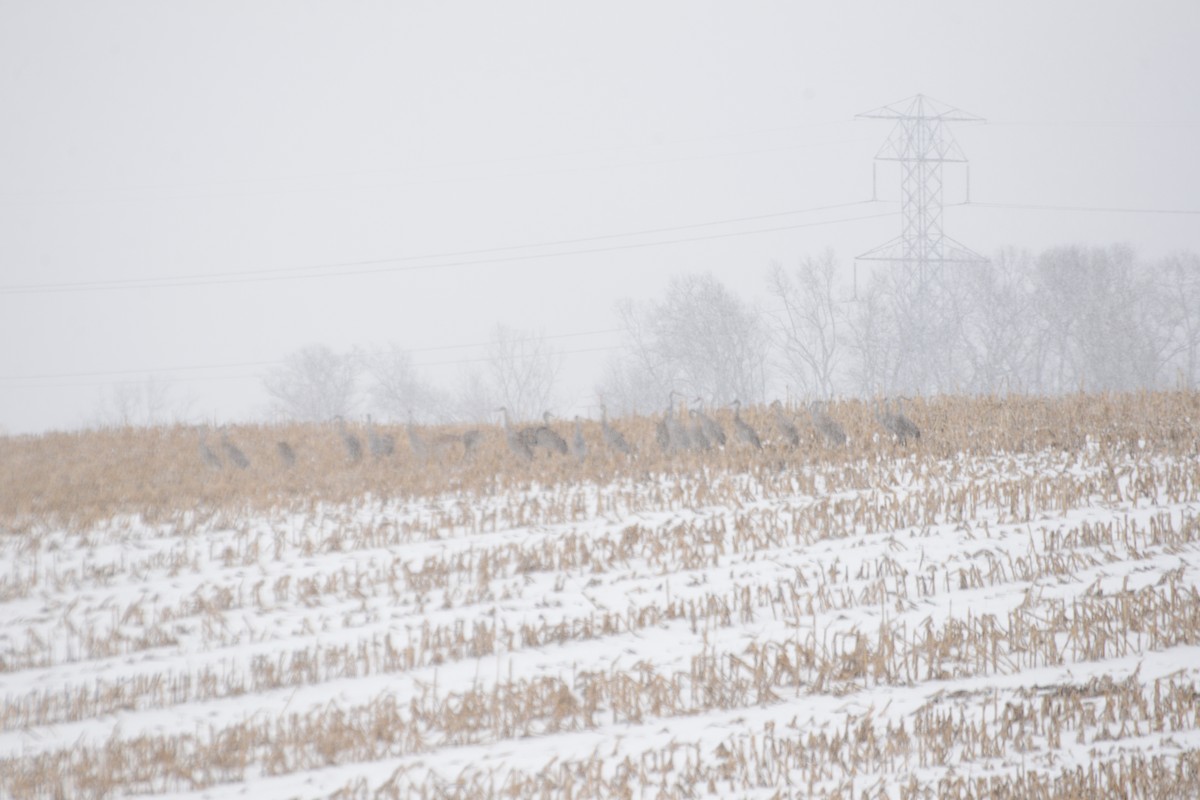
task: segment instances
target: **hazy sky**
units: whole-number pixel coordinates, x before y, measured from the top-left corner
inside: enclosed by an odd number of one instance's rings
[[[856,114],[921,92],[989,120],[954,131],[971,164],[971,199],[996,203],[1200,210],[1200,2],[616,2],[594,3],[0,2],[0,428],[14,434],[87,423],[111,381],[185,378],[172,391],[193,400],[192,418],[245,419],[262,413],[261,367],[306,344],[411,347],[417,363],[474,360],[482,348],[426,349],[486,342],[496,322],[555,335],[612,329],[615,299],[657,297],[673,274],[708,270],[752,300],[761,297],[767,267],[832,247],[845,262],[899,233],[896,216],[643,247],[624,246],[896,212],[897,204],[876,204],[534,249],[434,258],[424,256],[602,236],[788,212],[870,199],[872,157],[889,134],[889,122],[853,119]],[[1147,256],[1200,247],[1200,216],[950,207],[945,231],[985,255],[1002,246],[1127,242]],[[606,352],[568,354],[561,412],[585,404]],[[615,333],[556,339],[564,352],[616,345]],[[190,276],[171,288],[128,288],[115,281]],[[899,174],[880,167],[880,197],[897,200]],[[430,379],[452,385],[463,364],[427,368]],[[949,171],[946,201],[961,200],[961,172]],[[528,259],[513,256],[581,249],[597,251]],[[334,265],[309,278],[296,267]],[[488,262],[410,269],[481,258]],[[54,284],[55,291],[13,291]]]

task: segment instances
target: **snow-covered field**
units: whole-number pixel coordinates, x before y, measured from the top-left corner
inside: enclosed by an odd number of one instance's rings
[[[1194,797],[1200,794],[1200,464],[1195,451],[1102,445],[1093,440],[1076,447],[933,457],[883,440],[872,457],[772,463],[765,455],[754,469],[691,460],[674,471],[622,471],[609,481],[579,480],[405,500],[372,498],[286,510],[192,516],[182,509],[167,523],[120,515],[78,531],[55,527],[0,538],[0,797],[160,794],[176,797],[855,797]]]

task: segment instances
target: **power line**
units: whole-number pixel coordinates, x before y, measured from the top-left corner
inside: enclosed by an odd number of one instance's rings
[[[140,386],[148,384],[147,380],[121,379],[109,381],[83,381],[63,383],[22,383],[0,384],[0,391],[76,388],[119,386]],[[182,376],[162,378],[160,382],[165,385],[170,385],[184,383],[209,383],[238,381],[261,380],[263,376],[258,372],[242,375]]]
[[[285,362],[281,360],[230,362],[195,365],[186,365],[150,368],[39,374],[18,376],[0,376],[0,381],[22,381],[129,375],[135,374],[157,376],[161,373],[213,369],[231,369],[245,367],[277,366]],[[623,332],[624,328],[609,328],[599,330],[520,337],[524,341],[543,341],[603,335]],[[492,342],[442,345],[414,348],[401,348],[404,353],[428,353],[490,346]],[[419,363],[412,365],[416,367],[489,361],[489,358],[478,358]],[[194,378],[163,378],[169,381],[205,380],[211,377],[215,379],[236,379],[246,377],[259,377],[256,373],[249,376],[198,376]],[[107,385],[109,381],[93,384],[43,384],[44,387],[79,385]],[[592,352],[590,350],[577,350],[562,353]],[[143,383],[146,381],[127,381],[127,383]],[[32,388],[23,386],[9,388]],[[600,350],[614,348],[594,348]]]
[[[971,202],[955,204],[961,206],[976,206],[994,208],[1025,210],[1039,210],[1077,212],[1121,213],[1177,215],[1200,215],[1200,210],[1136,208],[1120,207],[1095,207],[998,203],[971,201]]]
[[[1011,119],[1013,120],[989,120],[989,126],[1021,126],[1070,127],[1101,127],[1124,128],[1155,127],[1191,127],[1200,126],[1200,121],[1176,120],[1030,120]]]
[[[665,240],[502,257],[471,259],[431,264],[366,268],[376,265],[527,249],[692,229],[870,204],[871,199],[798,210],[662,228],[469,251],[337,262],[297,267],[176,276],[167,278],[138,278],[92,281],[0,286],[0,294],[33,294],[86,291],[163,288],[325,278],[501,263],[660,246],[768,233],[892,216],[893,212],[852,217]]]
[[[523,244],[395,257],[333,262],[310,265],[267,269],[185,274],[163,278],[136,278],[49,284],[9,285],[0,287],[0,292],[37,289],[49,287],[76,287],[80,288],[159,281],[201,280],[260,275],[269,275],[358,266],[480,255],[606,240],[754,221],[849,207],[866,204],[873,201],[858,201],[696,223],[582,237],[578,237]]]
[[[642,168],[670,164],[767,154],[821,146],[832,146],[867,141],[859,137],[710,154],[704,154],[581,166],[554,167],[492,175],[473,175],[446,177],[417,178],[398,182],[382,182],[337,186],[303,186],[288,188],[233,191],[217,191],[154,195],[149,197],[124,197],[121,202],[195,200],[215,200],[239,197],[279,196],[318,193],[374,191],[446,184],[498,181],[510,181],[524,178],[634,168]],[[0,201],[27,199],[17,195],[0,193]],[[140,190],[128,189],[124,193],[135,194]],[[71,202],[50,198],[49,202]]]
[[[114,381],[91,381],[64,383],[34,383],[0,384],[0,390],[77,388],[106,386],[143,385],[148,381],[123,379]],[[243,375],[187,376],[162,378],[162,384],[197,383],[261,380],[263,376],[261,371]],[[431,367],[483,363],[489,363],[494,359],[487,357],[473,358],[414,363],[413,367]],[[560,351],[551,355],[560,356],[617,351],[623,349],[622,345]],[[530,358],[536,356],[530,355],[517,358]]]
[[[109,376],[137,374],[150,375],[167,372],[266,366],[277,365],[280,361],[247,361],[200,365],[189,365],[143,369],[108,370],[66,373],[50,373],[16,376],[12,375],[0,376],[0,381],[15,381]]]
[[[436,362],[426,362],[412,365],[415,367],[423,367],[453,365],[476,363],[484,363],[494,361],[489,357],[482,357],[478,358],[449,360]],[[611,346],[579,349],[559,352],[550,355],[571,355],[602,352],[609,352],[624,349],[624,345],[613,345]]]
[[[852,121],[838,119],[722,133],[656,142],[629,143],[587,148],[580,150],[524,154],[472,159],[421,166],[400,166],[283,176],[169,184],[96,187],[83,187],[77,191],[82,194],[127,193],[170,191],[180,188],[232,187],[266,183],[299,183],[411,172],[422,172],[484,165],[572,158],[631,150],[659,148],[813,128],[846,125]],[[859,142],[865,139],[844,138],[813,142],[799,142],[775,147],[687,156],[646,161],[634,161],[561,169],[540,170],[507,175],[419,179],[405,183],[347,187],[353,189],[372,189],[446,182],[500,179],[564,172],[648,166],[679,161],[714,159]],[[314,191],[328,191],[327,187],[211,193],[184,195],[182,199],[284,194],[292,194]],[[49,200],[54,198],[15,192],[0,192],[0,200],[29,198]]]

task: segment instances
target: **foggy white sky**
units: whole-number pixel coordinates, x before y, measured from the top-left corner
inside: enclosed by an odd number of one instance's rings
[[[227,365],[275,361],[307,343],[425,348],[487,341],[496,322],[558,334],[611,329],[615,299],[657,297],[672,274],[708,270],[750,299],[761,297],[767,266],[833,247],[844,261],[898,234],[896,217],[654,247],[368,275],[152,288],[16,293],[13,286],[235,273],[462,251],[685,225],[864,200],[871,194],[871,159],[890,131],[888,122],[853,120],[855,114],[920,92],[985,117],[990,123],[954,129],[971,165],[972,200],[1006,203],[1200,209],[1200,47],[1200,3],[1059,2],[625,3],[566,3],[0,2],[0,430],[14,433],[80,426],[93,414],[105,384],[175,367],[214,364],[208,370],[162,371],[200,419],[249,419],[266,405],[256,368]],[[1147,256],[1200,247],[1200,217],[948,207],[945,232],[985,255],[1000,246],[1127,242]],[[873,205],[679,232],[662,238],[703,235],[895,211],[897,205]],[[587,402],[605,353],[568,356],[561,410]],[[417,353],[417,363],[478,358],[481,348]],[[615,345],[615,334],[560,340],[563,351]],[[895,201],[899,176],[880,167],[880,196]],[[429,378],[451,385],[461,366],[429,367]],[[948,175],[947,203],[960,199],[961,178]],[[644,236],[581,244],[598,247],[653,240]],[[375,264],[373,268],[436,263],[437,259]]]

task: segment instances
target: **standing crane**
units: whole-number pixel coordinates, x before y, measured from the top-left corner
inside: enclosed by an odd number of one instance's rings
[[[198,450],[201,460],[210,468],[216,470],[222,469],[222,462],[208,444],[207,439],[207,427],[202,425],[198,429]]]
[[[551,414],[547,410],[543,415],[543,425],[525,428],[520,432],[531,449],[536,448],[542,449],[552,453],[566,454],[570,451],[566,440],[550,427]]]
[[[688,413],[691,423],[687,430],[689,441],[693,448],[707,451],[712,449],[713,445],[706,433],[702,421],[699,417],[700,413],[695,409],[688,409]]]
[[[348,458],[351,463],[356,463],[360,461],[362,456],[362,446],[360,441],[356,435],[350,431],[343,417],[339,415],[335,417],[339,426],[339,432],[346,450]]]
[[[814,401],[808,404],[808,410],[814,426],[823,437],[828,445],[841,447],[845,445],[847,438],[844,428],[834,419],[829,415],[826,409],[826,403]]]
[[[244,452],[229,439],[228,433],[222,425],[221,434],[221,447],[227,458],[239,469],[246,469],[249,465],[249,461]]]
[[[374,426],[370,415],[368,413],[366,431],[369,450],[376,459],[393,454],[395,446],[394,438],[389,434],[381,434],[377,432]]]
[[[669,394],[669,403],[665,413],[664,420],[668,451],[685,451],[691,448],[692,444],[687,428],[675,415],[675,398],[679,393],[673,390]]]
[[[918,427],[904,412],[903,406],[904,400],[902,398],[897,400],[894,418],[897,425],[903,433],[902,441],[908,438],[921,439],[921,433]]]
[[[511,452],[521,460],[527,463],[532,461],[533,453],[522,431],[516,430],[511,427],[507,408],[502,406],[498,410],[503,416],[503,424],[507,444]]]
[[[429,452],[429,447],[422,434],[418,431],[414,421],[413,412],[409,408],[406,428],[406,432],[410,447],[417,459],[422,462],[427,460]]]
[[[701,397],[697,397],[693,402],[697,407],[690,412],[699,422],[704,435],[712,445],[724,447],[726,443],[726,435],[719,422],[707,415],[703,410]]]
[[[582,431],[582,419],[577,414],[574,418],[574,426],[573,437],[571,443],[571,451],[579,463],[582,463],[586,457],[588,451],[587,444]]]
[[[892,411],[886,406],[882,406],[877,399],[875,405],[875,418],[886,430],[892,434],[901,445],[905,445],[909,438],[920,439],[920,430],[903,412],[902,403],[897,403],[897,411]]]
[[[740,400],[736,399],[730,405],[734,410],[734,415],[733,422],[735,434],[739,441],[756,449],[762,449],[761,441],[755,429],[743,420],[740,416],[740,409],[741,405]]]
[[[601,406],[602,416],[601,423],[602,435],[607,448],[621,453],[625,455],[632,455],[632,449],[623,435],[609,424],[606,407],[602,402]]]
[[[293,448],[287,441],[279,440],[276,444],[276,451],[279,458],[285,467],[290,468],[296,463],[296,455]]]
[[[792,448],[799,447],[800,440],[797,428],[785,411],[782,402],[777,399],[771,403],[771,407],[774,413],[774,422],[780,436],[787,445]]]

